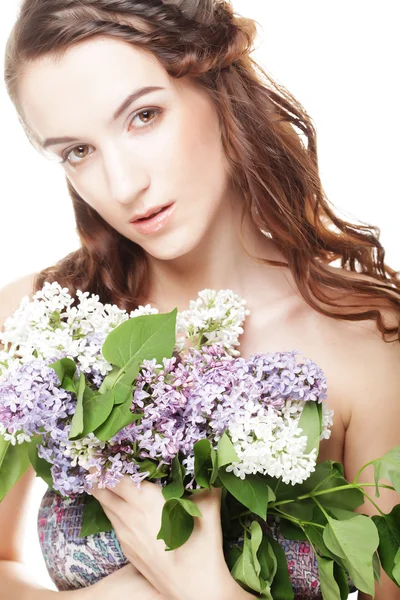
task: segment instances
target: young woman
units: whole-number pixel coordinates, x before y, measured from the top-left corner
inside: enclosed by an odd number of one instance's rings
[[[82,246],[55,265],[2,289],[0,313],[4,318],[18,306],[20,298],[41,288],[45,280],[99,294],[101,300],[129,310],[149,302],[163,312],[185,309],[201,288],[229,288],[246,298],[250,311],[240,345],[241,355],[296,349],[319,364],[327,375],[329,403],[335,414],[331,439],[321,442],[320,460],[332,459],[344,463],[346,477],[352,480],[360,467],[400,443],[400,328],[400,284],[398,274],[386,264],[376,229],[339,220],[329,205],[319,178],[315,131],[307,113],[289,92],[275,84],[250,57],[256,33],[254,21],[234,15],[230,2],[207,0],[24,0],[6,50],[5,83],[28,137],[39,151],[62,161]],[[46,491],[39,513],[39,533],[48,569],[59,590],[79,598],[120,598],[124,591],[136,599],[196,600],[202,598],[229,600],[252,598],[232,578],[223,559],[219,518],[220,497],[214,492],[197,497],[205,516],[182,552],[165,553],[156,536],[163,501],[155,485],[147,483],[141,493],[127,483],[119,489],[96,491],[115,522],[117,535],[78,539],[81,505]],[[21,557],[20,523],[33,476],[29,470],[0,505],[0,565],[2,580],[0,600],[50,598],[55,592],[39,588],[24,578]],[[276,532],[288,556],[295,598],[321,598],[315,558],[310,548],[284,539]],[[400,591],[383,572],[376,600],[399,600]],[[379,506],[388,513],[400,498],[388,489],[379,498]],[[367,501],[359,510],[372,515],[377,509]],[[368,468],[364,476],[372,482],[374,473]]]

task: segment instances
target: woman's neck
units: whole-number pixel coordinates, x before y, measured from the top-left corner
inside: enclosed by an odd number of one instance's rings
[[[251,224],[243,227],[241,239],[239,233],[227,230],[216,240],[205,240],[201,249],[197,248],[189,254],[172,261],[164,261],[149,259],[150,289],[146,301],[162,312],[168,312],[177,307],[179,311],[187,309],[191,300],[197,298],[198,292],[203,289],[230,289],[247,300],[250,308],[272,302],[288,295],[289,287],[293,285],[288,267],[277,267],[266,265],[258,258],[286,263],[284,256],[280,253],[272,239]]]

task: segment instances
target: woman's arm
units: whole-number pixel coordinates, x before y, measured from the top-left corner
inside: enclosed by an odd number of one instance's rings
[[[51,600],[58,592],[46,589],[30,580],[26,575],[26,570],[24,565],[19,562],[0,560],[0,600]],[[71,600],[76,599],[85,598],[82,590],[61,593],[65,595],[71,596]]]
[[[148,582],[132,564],[126,565],[90,586],[75,590],[58,592],[46,589],[30,580],[26,575],[26,568],[21,562],[0,560],[0,600],[52,600],[56,595],[60,594],[73,600],[96,600],[100,599],[109,600],[120,600],[124,598],[139,600],[166,600]]]
[[[400,444],[400,342],[386,343],[376,334],[370,331],[365,335],[365,343],[358,346],[358,351],[354,353],[354,358],[347,371],[347,382],[343,382],[342,389],[347,390],[345,397],[349,399],[351,415],[345,438],[344,465],[346,478],[352,482],[361,467],[369,461],[381,457],[392,448]],[[395,505],[400,503],[400,495],[393,491],[381,488],[379,498],[375,498],[374,487],[364,487],[365,491],[383,512],[389,513]],[[381,569],[381,585],[376,584],[375,600],[400,600],[400,589]],[[368,500],[356,511],[370,515],[379,514],[378,509]],[[372,464],[361,473],[359,481],[369,483],[374,481],[374,470]],[[358,596],[359,600],[368,600],[370,596],[360,592]],[[382,483],[391,483],[382,479]]]

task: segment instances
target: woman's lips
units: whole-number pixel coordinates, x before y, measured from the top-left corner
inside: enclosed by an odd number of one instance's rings
[[[139,232],[146,235],[158,232],[166,226],[170,216],[171,216],[175,208],[175,202],[166,207],[160,212],[154,216],[132,222],[132,224],[135,228]]]

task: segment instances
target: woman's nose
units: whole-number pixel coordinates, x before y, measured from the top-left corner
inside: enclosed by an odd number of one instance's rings
[[[150,185],[150,177],[142,159],[135,154],[124,149],[112,149],[104,159],[105,165],[106,179],[108,186],[108,191],[110,199],[121,204],[133,204],[140,193]]]

